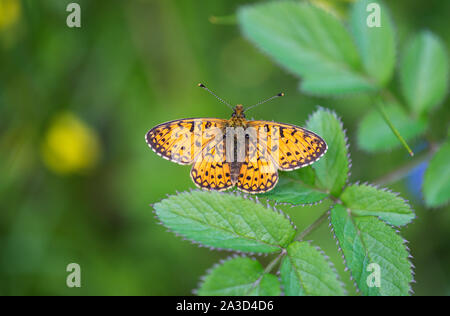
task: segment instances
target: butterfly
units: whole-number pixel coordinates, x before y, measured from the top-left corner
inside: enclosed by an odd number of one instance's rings
[[[285,95],[281,93],[246,109],[239,104],[234,107],[220,98],[202,84],[198,84],[234,110],[230,119],[208,118],[190,118],[171,121],[155,126],[145,136],[146,142],[155,153],[164,158],[182,165],[192,165],[190,174],[195,185],[203,189],[222,191],[234,187],[247,193],[256,194],[268,192],[275,187],[279,179],[278,170],[289,171],[301,168],[310,165],[320,159],[327,152],[327,144],[322,138],[313,132],[294,125],[262,120],[246,120],[245,113],[248,109],[273,99]]]

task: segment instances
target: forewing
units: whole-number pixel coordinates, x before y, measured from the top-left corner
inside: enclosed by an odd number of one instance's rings
[[[198,155],[204,150],[207,145],[215,139],[221,139],[226,120],[211,118],[194,118],[190,119],[184,119],[167,122],[159,125],[150,130],[146,135],[145,140],[153,151],[162,157],[171,161],[184,165],[192,164]]]
[[[320,136],[308,130],[294,125],[265,121],[249,121],[249,127],[256,128],[258,135],[258,147],[263,153],[265,150],[277,166],[278,169],[286,171],[300,168],[312,164],[323,156],[327,150],[327,144]]]

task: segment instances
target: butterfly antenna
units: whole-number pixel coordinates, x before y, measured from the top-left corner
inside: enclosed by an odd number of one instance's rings
[[[213,92],[204,85],[205,84],[199,83],[198,86],[204,89],[214,96],[220,101],[226,105],[233,110],[234,109],[233,106],[232,106],[227,102],[221,98],[219,97]]]
[[[281,92],[276,95],[269,98],[258,103],[248,107],[243,111],[245,112],[257,106],[272,100],[279,97],[283,97],[285,94],[282,92]]]

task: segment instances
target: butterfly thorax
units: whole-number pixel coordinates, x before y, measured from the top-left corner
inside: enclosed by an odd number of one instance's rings
[[[244,110],[243,106],[239,104],[234,108],[233,114],[232,112],[232,117],[228,120],[228,124],[226,124],[230,127],[241,127],[246,128],[247,126],[247,121],[245,117]]]

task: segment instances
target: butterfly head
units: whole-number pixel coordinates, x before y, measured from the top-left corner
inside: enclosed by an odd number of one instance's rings
[[[246,127],[246,120],[244,112],[245,111],[243,106],[239,104],[234,107],[232,115],[230,120],[229,121],[229,126],[236,127],[237,127],[241,126]]]
[[[239,104],[234,108],[234,110],[232,114],[232,118],[246,119],[245,118],[244,109],[243,105]]]

